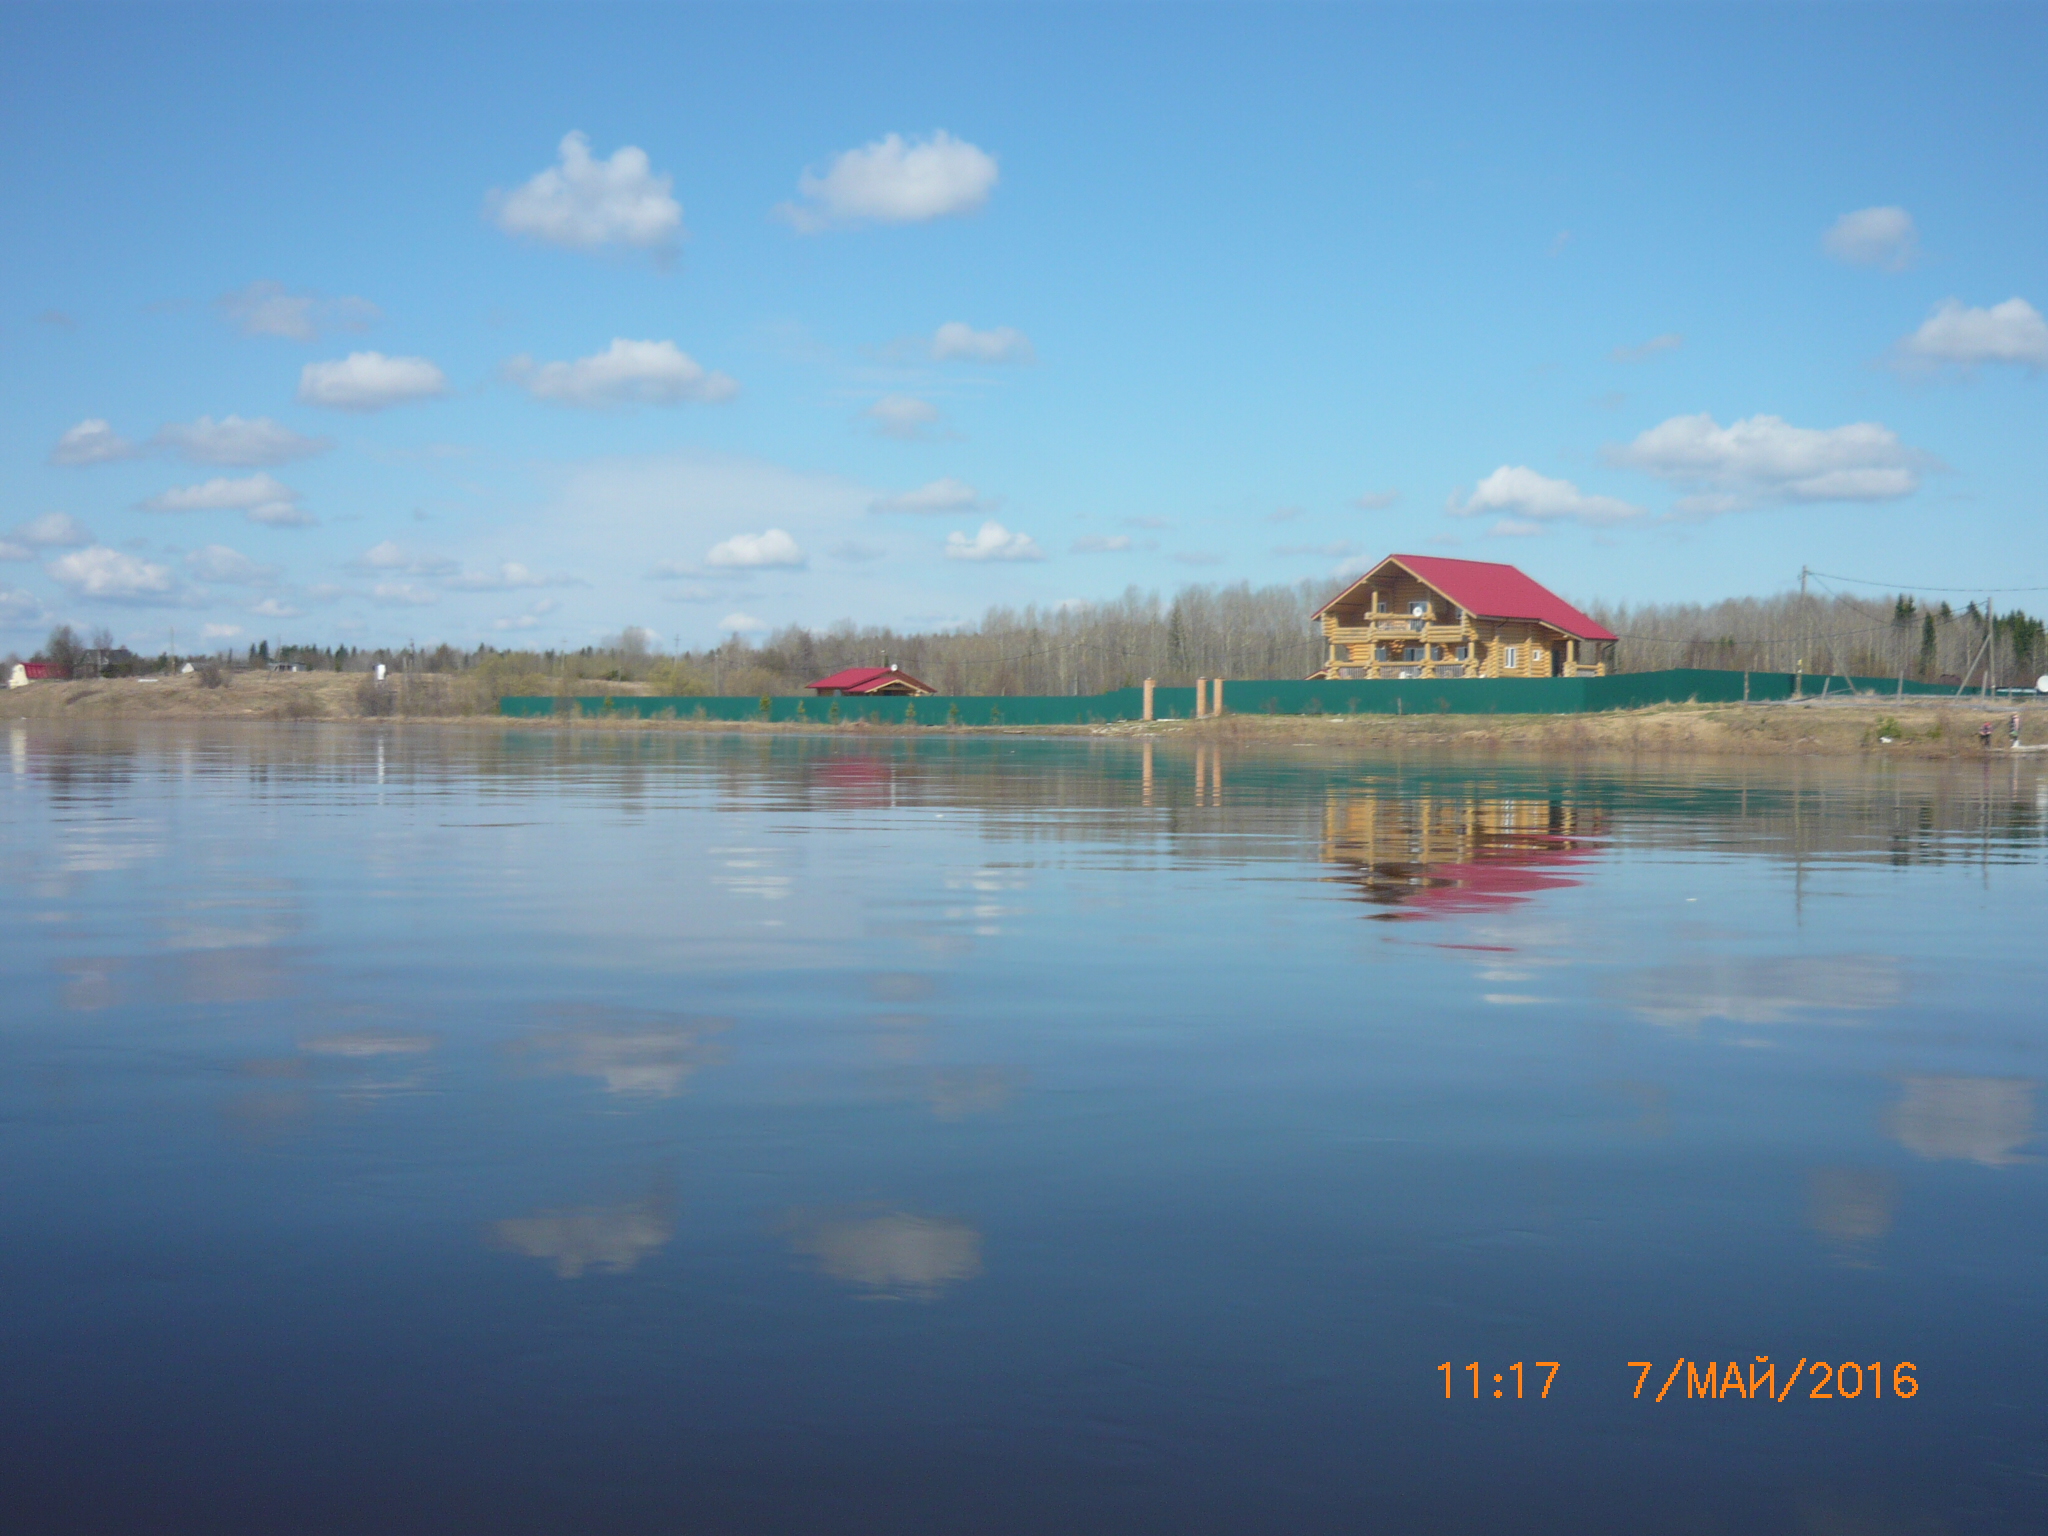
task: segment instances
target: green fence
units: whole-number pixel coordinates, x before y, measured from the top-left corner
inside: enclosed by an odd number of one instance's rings
[[[1594,712],[1682,702],[1717,703],[1782,701],[1795,695],[1839,695],[1849,690],[1885,696],[1950,696],[1953,687],[1883,678],[1820,678],[1782,673],[1675,669],[1604,677],[1521,680],[1490,679],[1367,681],[1227,680],[1224,707],[1237,714],[1541,714]],[[500,699],[501,714],[519,719],[567,715],[595,718],[988,726],[1037,726],[1105,723],[1142,719],[1142,689],[1133,687],[1090,696],[769,697],[529,696]],[[1156,717],[1183,720],[1193,713],[1194,689],[1162,686],[1154,691]]]

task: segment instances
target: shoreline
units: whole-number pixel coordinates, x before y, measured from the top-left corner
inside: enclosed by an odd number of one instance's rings
[[[1749,704],[1671,704],[1587,714],[1284,715],[1228,714],[1218,719],[1033,726],[889,725],[854,723],[506,717],[477,707],[459,679],[423,677],[389,694],[390,712],[366,714],[361,674],[238,674],[228,686],[207,689],[194,677],[41,682],[0,694],[0,720],[14,722],[119,723],[461,724],[520,731],[717,733],[930,738],[937,736],[1129,737],[1250,746],[1332,746],[1657,755],[1883,756],[1946,761],[1976,757],[2048,762],[2048,754],[2009,753],[2005,720],[2018,712],[2027,744],[2048,746],[2048,699],[1833,698]],[[1980,745],[1979,726],[1993,724],[1992,746]]]

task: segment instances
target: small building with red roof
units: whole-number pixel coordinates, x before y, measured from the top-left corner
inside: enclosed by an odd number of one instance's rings
[[[1618,636],[1511,564],[1398,554],[1384,558],[1317,610],[1327,648],[1326,660],[1311,678],[1544,678],[1607,675]]]
[[[893,665],[850,668],[805,685],[821,696],[932,695],[937,690]]]

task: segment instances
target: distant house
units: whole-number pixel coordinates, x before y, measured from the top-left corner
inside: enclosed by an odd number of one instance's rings
[[[19,665],[24,675],[24,681],[53,680],[67,679],[70,675],[69,670],[55,663],[40,661],[29,661]]]
[[[879,667],[860,667],[847,669],[805,685],[821,696],[916,695],[933,695],[937,690],[893,665]]]
[[[1512,565],[1428,556],[1389,555],[1317,610],[1327,648],[1325,663],[1310,676],[1315,679],[1468,678],[1540,678],[1607,675],[1616,635]]]

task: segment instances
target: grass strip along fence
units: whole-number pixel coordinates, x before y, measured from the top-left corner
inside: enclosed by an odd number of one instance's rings
[[[1223,702],[1228,713],[1292,715],[1359,714],[1553,714],[1588,713],[1668,703],[1777,702],[1794,697],[1854,692],[1884,696],[1953,696],[1954,686],[1865,677],[1824,679],[1785,673],[1672,669],[1605,677],[1516,680],[1489,679],[1366,681],[1226,680]],[[500,699],[500,714],[514,718],[571,718],[941,726],[1037,726],[1098,724],[1142,719],[1143,689],[1131,687],[1091,696],[760,697],[650,696],[508,696]],[[1195,711],[1193,687],[1155,689],[1155,718],[1188,719]]]

